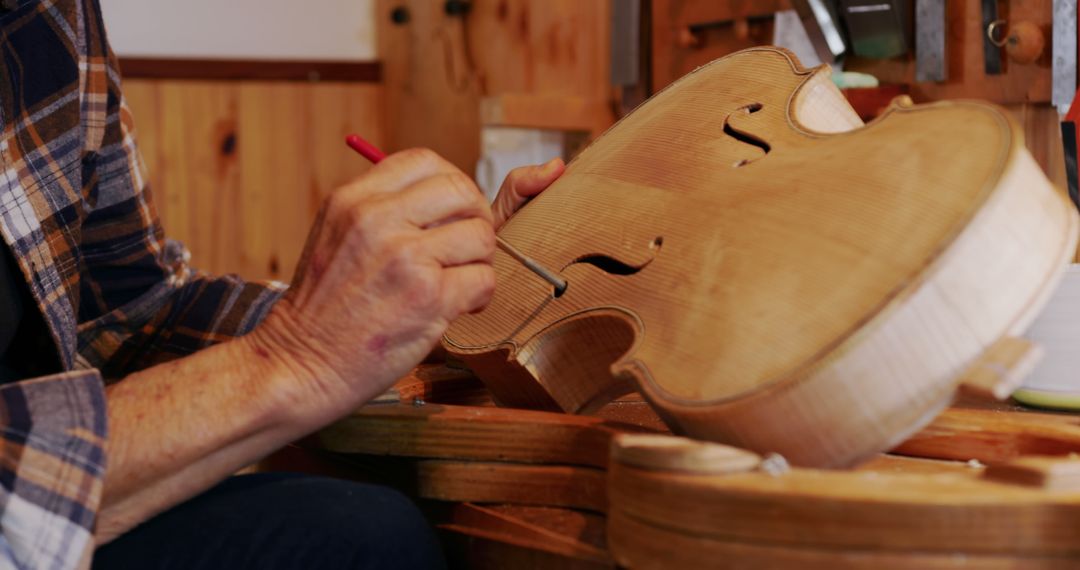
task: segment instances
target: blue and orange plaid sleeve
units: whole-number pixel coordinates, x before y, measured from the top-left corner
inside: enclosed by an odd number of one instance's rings
[[[119,72],[113,56],[108,53],[102,67],[91,63],[89,85],[100,86],[101,92],[91,94],[92,105],[104,106],[100,146],[96,149],[90,187],[85,191],[96,198],[95,207],[84,220],[79,248],[86,268],[81,272],[78,339],[79,354],[86,364],[102,370],[107,382],[161,362],[184,356],[207,346],[248,332],[263,319],[285,287],[274,283],[250,283],[234,275],[212,276],[190,269],[188,253],[181,244],[165,238],[146,184],[145,171],[135,144],[134,122],[121,93]]]
[[[88,567],[94,549],[93,533],[106,467],[107,420],[104,385],[139,370],[249,332],[263,319],[282,292],[282,286],[247,282],[235,276],[214,277],[192,270],[184,247],[165,238],[153,204],[135,142],[134,122],[123,101],[119,70],[108,47],[97,0],[20,0],[14,8],[0,12],[0,236],[13,253],[47,328],[49,353],[41,361],[58,362],[61,373],[0,386],[0,567],[37,568]]]
[[[100,501],[106,461],[104,451],[106,420],[101,380],[97,372],[93,370],[63,373],[0,387],[0,438],[3,448],[0,458],[0,568],[83,568],[89,566],[94,547],[93,530],[96,508]]]
[[[152,365],[193,353],[202,348],[247,333],[262,320],[285,288],[281,284],[248,282],[234,275],[213,276],[192,269],[189,264],[190,255],[180,243],[165,238],[145,181],[144,168],[136,148],[133,119],[123,100],[115,61],[111,57],[105,68],[107,83],[105,126],[93,173],[97,206],[83,222],[80,249],[85,265],[80,277],[78,352],[83,364],[100,369],[108,382]]]

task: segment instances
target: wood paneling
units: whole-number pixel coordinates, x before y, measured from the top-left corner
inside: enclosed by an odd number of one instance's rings
[[[653,55],[652,84],[654,93],[696,68],[729,53],[750,47],[772,43],[773,27],[771,16],[775,11],[790,9],[788,0],[738,0],[722,2],[711,0],[652,0],[652,51]],[[693,45],[688,45],[690,29],[695,29]]]
[[[605,0],[561,0],[542,2],[523,0],[475,0],[467,17],[447,16],[441,0],[379,0],[376,10],[380,57],[384,63],[388,151],[418,146],[433,148],[467,173],[473,173],[480,153],[480,99],[505,95],[560,97],[583,101],[585,106],[603,113],[603,120],[611,121],[609,77],[609,2]],[[391,23],[390,12],[399,7],[408,12],[408,21],[400,24]],[[559,117],[536,117],[536,124],[544,124]]]
[[[183,241],[193,252],[193,266],[217,273],[234,272],[246,277],[289,280],[322,196],[371,167],[343,145],[344,135],[354,131],[381,145],[385,137],[378,112],[382,88],[372,84],[128,80],[124,89],[136,120],[138,141],[149,172],[151,186],[168,236]]]

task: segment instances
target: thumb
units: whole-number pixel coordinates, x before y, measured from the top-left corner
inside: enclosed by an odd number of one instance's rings
[[[492,207],[496,229],[500,226],[516,211],[530,199],[543,191],[562,175],[565,169],[565,164],[561,158],[555,158],[542,165],[521,167],[512,170],[503,183]]]

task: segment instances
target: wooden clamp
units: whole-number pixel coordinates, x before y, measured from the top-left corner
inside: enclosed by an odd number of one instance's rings
[[[1043,356],[1043,348],[1026,339],[1014,337],[1003,337],[988,349],[961,374],[959,383],[962,391],[972,396],[997,400],[1005,400],[1019,387]]]

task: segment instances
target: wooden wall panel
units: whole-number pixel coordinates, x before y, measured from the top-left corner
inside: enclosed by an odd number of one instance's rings
[[[541,3],[525,0],[477,0],[469,18],[468,37],[474,60],[479,71],[482,91],[487,97],[508,94],[535,94],[579,97],[589,100],[604,100],[610,98],[610,9],[606,0],[548,0]],[[486,46],[499,46],[493,50]]]
[[[606,0],[474,0],[466,17],[446,15],[443,0],[377,0],[376,8],[379,49],[383,70],[389,151],[418,146],[433,148],[464,171],[473,174],[480,154],[481,100],[486,97],[517,96],[517,101],[565,98],[568,105],[603,110],[602,120],[612,121],[609,62],[610,42],[610,2]],[[408,15],[405,22],[393,23],[389,15],[395,10]],[[535,123],[546,124],[544,117],[538,117]],[[538,96],[542,99],[524,99],[520,96]]]
[[[696,68],[729,53],[754,46],[772,43],[773,33],[772,13],[792,7],[787,0],[731,0],[723,2],[712,0],[652,0],[652,87],[654,93]],[[688,44],[690,29],[695,29],[693,46]]]
[[[151,187],[168,236],[183,241],[192,250],[194,266],[217,273],[234,272],[247,278],[290,279],[322,196],[371,167],[342,143],[346,133],[359,132],[378,145],[385,139],[380,117],[381,86],[355,83],[229,82],[128,80],[124,89],[136,120],[138,140],[149,171]]]

